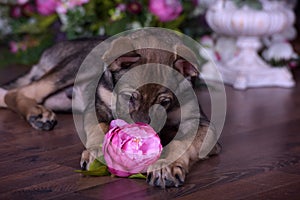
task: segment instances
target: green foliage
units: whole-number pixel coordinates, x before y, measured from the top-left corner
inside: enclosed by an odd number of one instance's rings
[[[84,170],[75,170],[76,173],[80,173],[86,176],[109,176],[110,174],[108,170],[107,171],[107,167],[103,166],[101,167],[100,167],[96,170],[90,171],[89,169],[88,171]]]
[[[90,166],[88,170],[75,170],[75,172],[80,173],[84,175],[91,176],[109,176],[110,174],[106,165],[97,159],[95,159],[90,165]]]
[[[48,31],[49,31],[49,27],[57,20],[57,16],[55,15],[45,16],[35,15],[34,18],[35,18],[35,22],[31,22],[29,19],[23,18],[18,19],[14,20],[11,21],[12,31],[13,29],[14,34],[18,35],[19,34],[43,34]]]
[[[138,174],[134,174],[128,177],[130,179],[144,179],[148,178],[144,175],[140,173]]]
[[[270,60],[267,60],[265,61],[273,67],[280,68],[280,67],[284,67],[288,66],[292,64],[292,65],[296,65],[294,67],[298,66],[300,62],[300,57],[296,57],[298,58],[284,59],[274,59],[274,58]]]
[[[100,160],[96,159],[90,164],[90,165],[88,170],[75,170],[76,173],[80,173],[87,176],[110,176],[111,174],[108,170],[108,168],[105,163],[104,157],[102,155],[102,157],[98,159]],[[146,176],[140,173],[136,174],[134,174],[128,177],[128,178],[133,179],[146,179]]]
[[[256,10],[260,10],[262,9],[262,5],[260,1],[258,0],[232,0],[238,7],[242,7],[246,5],[251,8]]]
[[[35,64],[40,57],[44,50],[45,49],[53,44],[53,39],[52,35],[48,34],[49,35],[42,36],[38,38],[39,44],[39,45],[33,47],[29,47],[26,51],[19,51],[18,53],[14,54],[13,54],[6,48],[1,49],[0,58],[1,62],[0,63],[0,67],[3,67],[8,65],[15,64],[31,65]]]
[[[127,30],[145,27],[161,27],[176,30],[184,33],[196,38],[200,36],[205,32],[201,25],[199,25],[198,16],[191,15],[196,8],[192,1],[180,1],[183,7],[183,11],[175,20],[167,22],[162,22],[154,15],[149,10],[149,0],[141,0],[137,1],[127,0],[89,0],[88,3],[68,9],[67,13],[54,13],[47,16],[42,15],[35,11],[28,16],[14,17],[10,16],[10,10],[17,4],[2,4],[0,10],[0,20],[4,19],[8,24],[9,33],[2,33],[0,30],[0,44],[8,46],[11,40],[19,45],[16,54],[12,56],[8,56],[7,59],[13,58],[12,61],[2,62],[3,63],[12,63],[31,64],[37,61],[42,51],[51,44],[58,35],[62,35],[68,39],[73,39],[83,37],[90,37],[100,35],[112,36],[121,32]],[[132,12],[128,6],[132,3],[140,3],[140,8],[139,12]],[[125,6],[125,10],[117,8],[120,4]],[[36,8],[35,1],[31,1],[31,5]],[[26,42],[27,39],[34,42]]]

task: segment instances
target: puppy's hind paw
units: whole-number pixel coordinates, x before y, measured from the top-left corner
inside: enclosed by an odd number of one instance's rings
[[[55,115],[52,111],[47,109],[44,107],[40,105],[37,105],[32,108],[29,111],[26,118],[27,118],[28,123],[34,128],[38,130],[43,130],[47,131],[52,130],[57,123]]]

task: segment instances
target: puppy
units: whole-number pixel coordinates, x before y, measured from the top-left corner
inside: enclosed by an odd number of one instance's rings
[[[101,66],[104,70],[100,77],[92,70],[81,77],[92,77],[94,84],[87,83],[90,78],[82,78],[81,82],[74,85],[76,74],[85,60],[103,40],[102,38],[84,39],[63,42],[55,45],[44,52],[38,64],[34,66],[29,73],[0,89],[0,106],[9,108],[23,116],[32,127],[39,130],[51,130],[56,124],[55,114],[50,110],[71,110],[71,101],[73,96],[75,102],[74,107],[82,112],[84,130],[86,135],[85,142],[86,151],[82,153],[80,164],[82,169],[87,169],[92,161],[97,157],[103,155],[99,146],[103,140],[104,135],[108,130],[109,124],[115,117],[135,122],[142,122],[150,124],[158,133],[164,146],[164,150],[160,159],[148,168],[147,181],[150,185],[162,187],[177,187],[183,184],[187,173],[192,164],[206,156],[201,154],[200,150],[207,135],[214,137],[215,132],[211,127],[207,118],[202,111],[200,105],[193,103],[192,92],[188,89],[193,87],[192,80],[198,77],[198,71],[194,62],[196,58],[193,52],[185,45],[177,34],[166,31],[150,30],[140,30],[131,35],[123,36],[104,44],[100,52],[101,59],[108,66]],[[217,143],[207,156],[219,153],[220,147]],[[91,91],[88,95],[85,91]]]

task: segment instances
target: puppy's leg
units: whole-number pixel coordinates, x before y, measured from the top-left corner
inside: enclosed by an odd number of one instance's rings
[[[24,86],[20,88],[14,89],[7,92],[4,98],[5,103],[7,107],[13,110],[21,115],[35,128],[39,130],[49,130],[53,128],[56,123],[55,116],[53,112],[41,105],[39,105],[45,98],[54,93],[73,84],[79,67],[86,55],[86,52],[81,52],[66,58],[58,64],[49,72],[40,79],[28,85]]]
[[[65,89],[50,96],[44,101],[43,105],[47,108],[52,110],[55,111],[71,112],[72,110],[72,87],[69,87]]]
[[[73,79],[64,79],[64,72],[58,71],[54,71],[53,73],[49,74],[41,79],[28,85],[24,86],[20,88],[14,89],[7,92],[4,98],[5,103],[7,107],[14,111],[18,113],[26,119],[30,125],[36,129],[41,130],[51,130],[56,123],[55,114],[50,110],[39,104],[48,96],[53,93],[73,83]],[[59,80],[64,80],[63,82]]]
[[[200,155],[200,151],[204,138],[206,134],[214,134],[213,131],[206,126],[202,126],[198,128],[198,132],[195,138],[192,142],[188,139],[184,140],[173,140],[165,147],[164,151],[165,155],[162,156],[163,158],[159,160],[148,168],[147,181],[150,185],[164,188],[167,187],[176,187],[181,186],[184,182],[187,174],[192,164],[201,159]],[[220,149],[218,145],[214,148],[212,154],[218,153]],[[188,146],[188,148],[183,154],[182,153],[182,149],[186,149]],[[176,160],[177,156],[181,154],[182,156]]]
[[[38,104],[47,96],[52,93],[57,89],[53,83],[49,81],[44,81],[42,80],[18,89],[12,90],[7,92],[4,98],[4,101],[8,108],[18,113],[26,119],[33,128],[40,130],[49,130],[53,128],[56,123],[55,115],[53,112]]]
[[[109,128],[109,124],[105,123],[93,123],[93,114],[91,113],[86,113],[84,119],[84,130],[86,134],[86,145],[85,143],[86,150],[83,151],[82,154],[80,162],[81,169],[86,170],[88,170],[90,165],[95,159],[96,158],[98,158],[103,155],[102,150],[100,146],[103,142],[104,136],[106,132],[107,132]]]
[[[0,107],[7,107],[7,106],[4,100],[6,93],[7,95],[7,90],[0,88]]]

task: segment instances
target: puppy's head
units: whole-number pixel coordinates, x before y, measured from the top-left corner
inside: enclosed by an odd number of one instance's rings
[[[176,96],[180,91],[180,78],[184,78],[188,80],[198,76],[198,71],[195,65],[186,59],[195,55],[188,55],[193,53],[188,48],[183,45],[176,45],[173,52],[164,50],[151,48],[145,48],[133,50],[114,59],[108,67],[107,71],[104,78],[107,90],[116,94],[116,100],[114,109],[116,109],[118,114],[117,118],[122,118],[128,121],[128,117],[135,122],[154,123],[157,129],[161,129],[161,124],[177,125],[180,121],[180,111],[178,111],[179,102]],[[109,53],[111,55],[119,54],[118,52],[124,44],[131,45],[123,41],[119,45],[116,41],[112,46]],[[102,100],[108,97],[103,94],[100,90],[99,95]],[[109,104],[110,100],[102,101]],[[179,55],[184,55],[184,57]]]

